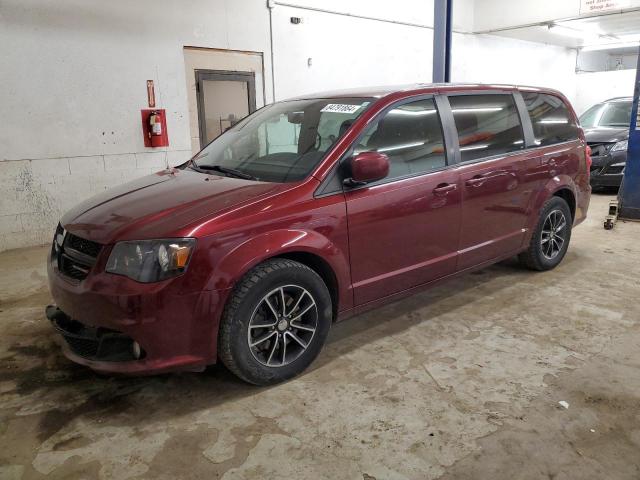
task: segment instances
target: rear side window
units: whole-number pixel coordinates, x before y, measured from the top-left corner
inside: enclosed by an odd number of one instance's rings
[[[390,158],[390,171],[387,180],[395,178],[424,173],[442,168],[446,165],[444,142],[439,116],[433,99],[424,99],[396,106],[384,114],[366,130],[355,148],[354,154],[369,151],[375,151],[384,153]]]
[[[548,145],[574,140],[578,138],[578,128],[574,119],[566,105],[560,98],[549,94],[530,92],[521,92],[531,120],[536,144],[541,146]]]
[[[509,94],[489,94],[487,95],[470,95],[450,96],[449,100],[457,129],[460,147],[461,161],[463,162],[480,158],[509,153],[524,148],[524,139],[521,123],[513,96]]]

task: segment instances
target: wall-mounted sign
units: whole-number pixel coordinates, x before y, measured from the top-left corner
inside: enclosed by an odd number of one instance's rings
[[[580,0],[580,14],[585,14],[619,10],[640,6],[640,0]]]
[[[147,84],[148,104],[149,108],[154,108],[155,106],[155,100],[154,81],[152,80],[147,80]]]

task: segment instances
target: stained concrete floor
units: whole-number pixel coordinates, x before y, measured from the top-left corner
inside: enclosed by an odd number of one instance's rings
[[[589,220],[574,231],[571,248],[561,267],[549,273],[533,273],[508,262],[457,279],[404,301],[335,325],[323,353],[307,373],[285,384],[263,389],[241,383],[219,366],[200,374],[179,374],[137,379],[103,378],[69,362],[60,354],[52,330],[43,317],[43,308],[49,301],[44,270],[45,247],[0,253],[0,479],[76,478],[229,479],[299,478],[304,479],[639,479],[640,467],[640,223],[619,223],[612,232],[601,228],[610,196],[594,195]]]

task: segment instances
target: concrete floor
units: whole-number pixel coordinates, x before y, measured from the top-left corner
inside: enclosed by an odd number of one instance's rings
[[[0,253],[0,479],[66,478],[239,479],[299,478],[304,479],[639,479],[640,470],[640,223],[619,223],[612,232],[601,228],[610,196],[594,195],[589,220],[574,231],[571,248],[561,267],[549,273],[533,273],[508,262],[460,278],[409,299],[334,326],[329,343],[310,371],[291,382],[270,388],[258,388],[241,383],[219,366],[200,374],[180,374],[138,379],[103,378],[72,364],[62,356],[42,310],[49,301],[44,270],[45,247]]]

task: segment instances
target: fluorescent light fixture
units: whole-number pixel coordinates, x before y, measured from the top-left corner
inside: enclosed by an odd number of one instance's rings
[[[484,144],[482,145],[477,145],[462,147],[461,146],[460,151],[479,150],[488,148],[489,146],[488,144]]]
[[[549,25],[548,28],[552,33],[560,35],[567,37],[579,39],[584,39],[584,32],[570,28],[558,25]]]
[[[410,148],[424,145],[427,142],[418,142],[416,143],[404,144],[381,148],[377,149],[378,152],[383,152],[392,151]]]
[[[571,38],[579,39],[585,41],[590,41],[595,42],[599,40],[600,34],[592,29],[590,30],[573,28],[562,25],[556,24],[549,24],[548,27],[549,31],[555,34]]]
[[[597,51],[614,49],[623,48],[636,48],[640,47],[640,41],[633,41],[631,42],[605,43],[602,44],[588,45],[581,48],[581,52]]]
[[[393,109],[388,113],[392,114],[412,116],[420,116],[434,114],[436,113],[436,110],[411,110]]]
[[[488,112],[494,112],[503,110],[503,107],[480,107],[476,108],[456,108],[452,109],[452,112],[457,113],[465,113]]]

